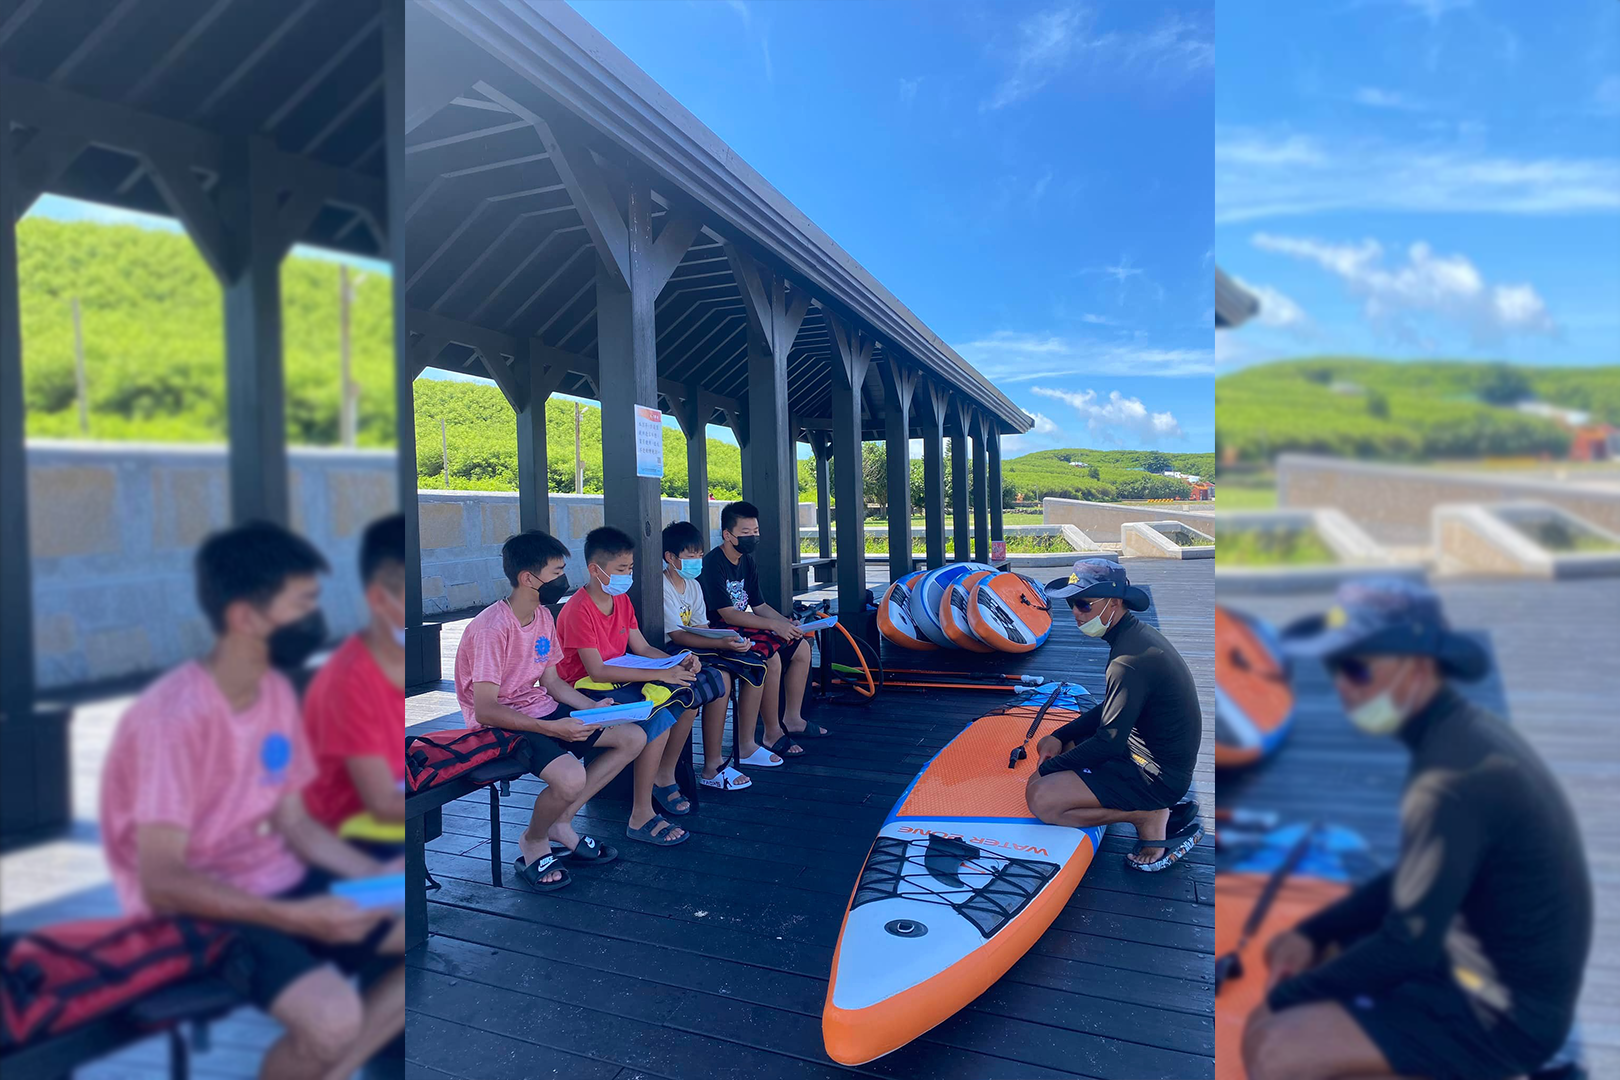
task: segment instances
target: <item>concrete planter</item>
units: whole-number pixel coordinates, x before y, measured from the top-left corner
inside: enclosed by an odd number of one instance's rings
[[[1133,522],[1122,525],[1122,553],[1127,557],[1140,557],[1185,560],[1215,558],[1214,538],[1208,534],[1174,520],[1149,522]],[[1203,545],[1189,545],[1179,542],[1184,535],[1210,541]]]
[[[1437,506],[1432,514],[1438,572],[1448,575],[1518,576],[1557,579],[1620,575],[1620,536],[1594,526],[1553,505],[1534,501],[1490,505],[1450,504]],[[1529,535],[1539,527],[1553,526],[1572,535],[1585,535],[1617,546],[1613,551],[1556,551],[1545,546]]]
[[[1374,573],[1424,580],[1428,570],[1423,564],[1399,561],[1338,510],[1320,509],[1262,511],[1222,513],[1219,518],[1220,531],[1307,531],[1313,533],[1334,555],[1338,562],[1300,565],[1252,566],[1224,564],[1217,558],[1216,578],[1218,591],[1260,593],[1310,591],[1335,588],[1341,581]]]
[[[1053,498],[1043,499],[1043,519],[1046,525],[1072,525],[1096,543],[1122,543],[1122,525],[1135,522],[1149,522],[1163,520],[1167,512],[1165,507],[1125,505]],[[1177,510],[1174,517],[1186,525],[1208,533],[1217,517],[1213,511],[1185,511]]]

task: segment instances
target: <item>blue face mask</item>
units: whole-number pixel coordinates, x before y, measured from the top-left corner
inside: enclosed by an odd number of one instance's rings
[[[681,558],[678,572],[681,577],[689,580],[699,578],[702,567],[702,558]]]
[[[607,576],[607,581],[601,583],[604,590],[609,596],[618,596],[627,593],[632,588],[633,574],[612,574]]]

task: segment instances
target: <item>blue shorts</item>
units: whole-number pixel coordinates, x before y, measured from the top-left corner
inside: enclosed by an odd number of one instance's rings
[[[657,710],[645,720],[635,722],[645,731],[648,743],[652,741],[673,727],[679,718],[679,712],[673,707],[665,707]]]

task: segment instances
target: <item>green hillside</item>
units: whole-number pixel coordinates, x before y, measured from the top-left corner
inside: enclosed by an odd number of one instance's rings
[[[1035,452],[1003,462],[1003,481],[1009,497],[1030,500],[1051,497],[1104,501],[1186,498],[1190,491],[1188,483],[1178,478],[1155,474],[1168,470],[1199,476],[1210,476],[1216,467],[1214,453],[1170,453],[1140,450],[1059,449]]]
[[[222,291],[187,236],[132,226],[29,218],[18,224],[20,303],[29,436],[79,437],[71,301],[76,296],[81,306],[91,439],[217,443],[226,435]],[[298,445],[336,445],[339,439],[338,265],[329,261],[291,256],[282,269],[288,441]],[[390,283],[385,276],[351,274],[351,372],[359,388],[358,442],[365,447],[394,444],[393,347]]]
[[[1300,451],[1389,460],[1511,456],[1564,455],[1569,448],[1570,434],[1556,423],[1514,411],[1516,401],[1535,399],[1564,407],[1588,410],[1598,419],[1620,424],[1620,367],[1547,368],[1501,363],[1441,362],[1398,362],[1346,357],[1317,357],[1259,365],[1220,377],[1215,382],[1217,454],[1240,462],[1265,463],[1283,451]]]

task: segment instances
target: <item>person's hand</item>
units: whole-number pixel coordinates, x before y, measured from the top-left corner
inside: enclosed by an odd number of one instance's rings
[[[589,737],[592,727],[570,716],[551,720],[542,720],[542,732],[560,741],[567,742],[581,741]],[[591,707],[597,707],[602,703],[592,702]]]
[[[1266,990],[1268,994],[1279,983],[1310,968],[1316,960],[1316,948],[1313,942],[1303,934],[1291,930],[1278,935],[1267,944],[1264,955],[1268,966]]]
[[[805,636],[805,632],[795,623],[783,618],[773,629],[776,634],[790,642],[795,641]]]
[[[697,656],[689,653],[688,656],[682,661],[681,666],[695,675],[701,671],[701,662]]]
[[[1036,748],[1036,755],[1038,764],[1056,756],[1062,753],[1062,742],[1053,736],[1045,736],[1038,741]]]
[[[395,874],[404,872],[405,868],[405,857],[401,855],[381,864],[379,874]]]
[[[387,912],[363,910],[350,899],[331,895],[320,895],[312,897],[284,902],[285,924],[299,935],[331,944],[346,944],[362,941]]]
[[[696,674],[682,664],[659,672],[659,677],[657,681],[676,686],[688,686],[695,682]]]
[[[749,651],[753,644],[747,639],[740,636],[736,638],[722,642],[723,646],[734,652],[740,653]]]

